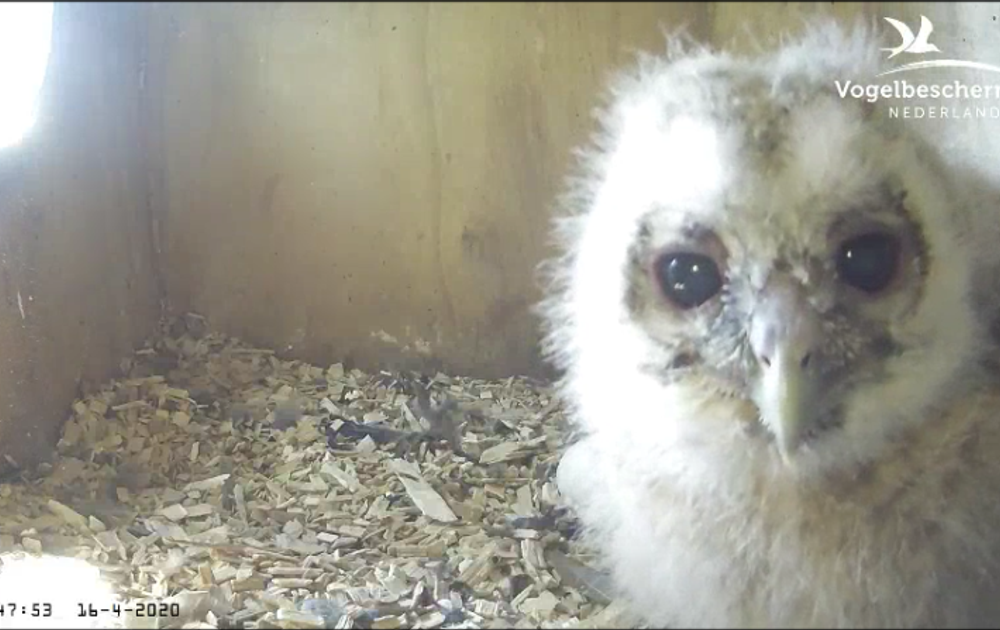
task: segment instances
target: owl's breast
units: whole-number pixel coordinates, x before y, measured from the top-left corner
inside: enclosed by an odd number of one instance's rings
[[[985,394],[973,397],[891,444],[883,457],[868,465],[803,484],[767,465],[763,449],[748,448],[742,470],[734,464],[662,466],[660,476],[624,488],[631,462],[609,458],[615,486],[600,496],[616,506],[591,505],[587,520],[601,522],[615,552],[611,556],[617,578],[665,623],[686,626],[916,627],[1000,624],[1000,533],[1000,432],[994,419],[1000,409],[1000,397]]]

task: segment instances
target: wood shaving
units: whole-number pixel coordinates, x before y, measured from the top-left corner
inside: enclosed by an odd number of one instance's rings
[[[53,460],[0,487],[0,577],[10,564],[40,554],[81,559],[98,569],[115,594],[119,612],[100,613],[100,627],[153,628],[535,628],[637,627],[624,604],[613,600],[582,546],[572,538],[573,524],[554,487],[554,474],[566,433],[562,412],[549,387],[517,376],[499,381],[383,372],[373,375],[338,364],[318,368],[210,331],[202,317],[190,314],[161,326],[161,332],[121,365],[123,375],[73,402]],[[177,615],[143,616],[136,613],[136,603],[174,604]],[[54,601],[55,593],[31,593],[34,601]],[[0,626],[19,625],[24,619],[0,617]],[[112,602],[78,602],[100,607]]]

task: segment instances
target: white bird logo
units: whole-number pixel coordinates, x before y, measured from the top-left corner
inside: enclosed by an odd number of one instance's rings
[[[932,52],[941,52],[935,45],[928,42],[929,37],[934,28],[932,22],[925,16],[921,15],[921,24],[916,37],[906,24],[893,18],[885,17],[886,21],[896,28],[902,39],[901,46],[894,48],[883,48],[880,50],[892,52],[888,58],[890,59],[903,52],[916,54]]]

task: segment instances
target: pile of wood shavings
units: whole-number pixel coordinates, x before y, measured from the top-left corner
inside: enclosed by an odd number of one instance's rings
[[[412,375],[382,373],[372,376],[337,364],[325,369],[276,356],[207,330],[203,318],[190,314],[164,326],[161,334],[121,365],[126,378],[106,384],[75,402],[57,448],[57,460],[0,487],[0,561],[8,563],[26,555],[50,554],[83,558],[99,568],[121,599],[121,611],[101,623],[136,628],[367,628],[624,627],[635,623],[622,605],[609,599],[600,576],[586,566],[586,553],[572,538],[572,520],[561,510],[553,478],[565,432],[561,412],[549,388],[518,377],[491,382],[438,375],[423,384],[430,400],[454,402],[445,420],[415,402]],[[179,617],[139,618],[130,608],[137,601],[179,603]]]

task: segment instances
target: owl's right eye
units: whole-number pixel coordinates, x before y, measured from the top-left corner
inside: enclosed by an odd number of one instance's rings
[[[715,261],[707,255],[691,252],[673,252],[660,255],[654,263],[653,269],[656,280],[664,294],[672,303],[685,310],[695,308],[707,302],[721,291],[723,283],[722,276]]]

